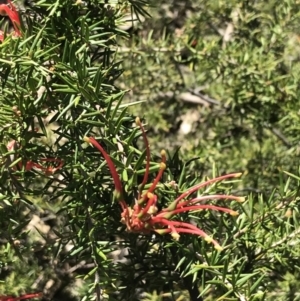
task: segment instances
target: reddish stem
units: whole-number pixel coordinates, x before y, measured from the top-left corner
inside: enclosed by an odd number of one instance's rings
[[[149,194],[147,195],[149,198],[148,201],[146,206],[142,210],[139,214],[138,217],[141,218],[146,214],[147,214],[149,209],[150,209],[151,206],[155,205],[157,200],[157,196],[151,193],[149,197]]]
[[[190,206],[182,208],[179,208],[169,212],[163,212],[158,214],[157,217],[163,216],[161,217],[168,216],[169,219],[172,215],[174,215],[183,212],[192,211],[209,209],[211,210],[220,211],[231,214],[232,215],[237,215],[237,212],[227,208],[211,205],[196,205],[194,206]]]
[[[104,158],[110,170],[110,172],[113,178],[115,186],[115,189],[118,195],[117,196],[123,210],[125,210],[127,209],[127,205],[122,198],[122,186],[121,181],[117,172],[114,164],[110,157],[99,143],[92,137],[85,137],[84,139],[85,141],[90,143],[100,151]]]
[[[106,161],[109,168],[114,181],[115,186],[115,190],[119,193],[122,193],[122,186],[121,181],[117,172],[114,164],[110,157],[103,148],[93,137],[89,137],[87,141],[88,142],[89,142],[100,151]]]
[[[226,179],[231,178],[235,178],[241,176],[241,173],[232,173],[234,174],[229,174],[215,178],[209,180],[202,183],[200,183],[190,188],[179,196],[174,202],[177,203],[181,200],[185,198],[194,192],[199,190],[199,189],[209,185],[220,181]]]
[[[213,243],[217,249],[218,248],[221,247],[220,246],[217,241],[214,240],[209,236],[202,230],[193,225],[187,223],[175,221],[170,221],[166,219],[162,218],[157,218],[159,219],[155,219],[155,223],[158,223],[166,225],[171,228],[167,229],[166,228],[166,232],[172,232],[173,227],[175,227],[177,233],[187,233],[197,235],[202,237],[206,240]]]
[[[202,233],[205,237],[208,236],[206,233],[195,226],[191,224],[183,222],[177,221],[171,221],[162,217],[158,216],[154,217],[153,217],[151,221],[151,224],[155,224],[159,223],[161,224],[168,225],[166,226],[172,225],[176,227],[183,227],[188,228],[193,230],[202,232]]]
[[[229,195],[206,195],[208,196],[203,196],[179,203],[178,203],[176,207],[179,208],[189,205],[208,200],[222,199],[223,200],[234,200],[238,202],[241,202],[245,199],[240,197]]]
[[[213,244],[217,249],[221,249],[221,248],[218,242],[210,237],[204,234],[203,236],[203,232],[204,233],[202,230],[198,229],[198,231],[184,228],[176,228],[177,233],[185,233],[197,235],[202,237],[207,241],[213,243]]]
[[[140,199],[143,188],[147,182],[148,181],[150,164],[150,148],[148,140],[143,126],[141,123],[140,119],[137,116],[136,121],[136,123],[140,128],[141,129],[144,142],[146,149],[146,169],[142,183],[140,185],[139,191],[140,190],[138,199]]]
[[[155,189],[158,183],[162,177],[163,173],[166,168],[166,155],[165,151],[161,151],[161,154],[162,160],[160,164],[160,168],[158,173],[155,179],[145,195],[147,195],[147,193],[152,193]]]
[[[0,296],[0,301],[15,301],[27,299],[33,298],[37,298],[42,296],[42,293],[35,293],[31,294],[27,294],[19,297],[7,296]]]

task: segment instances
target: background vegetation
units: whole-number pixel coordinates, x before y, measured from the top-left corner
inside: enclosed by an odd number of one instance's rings
[[[7,36],[0,46],[0,119],[1,135],[0,224],[0,295],[20,295],[34,291],[42,291],[44,300],[266,300],[271,301],[300,300],[299,239],[299,80],[300,20],[298,0],[237,1],[146,1],[142,0],[106,1],[41,0],[17,5],[22,21],[22,38]],[[157,191],[163,207],[175,196],[168,184],[174,179],[180,192],[207,177],[233,172],[244,172],[241,180],[219,184],[201,193],[228,193],[247,197],[243,204],[226,202],[226,206],[240,211],[237,218],[208,212],[188,214],[180,218],[196,223],[226,247],[221,253],[196,236],[183,235],[177,243],[168,236],[145,236],[127,233],[120,221],[120,208],[113,198],[113,182],[104,160],[97,151],[82,140],[85,135],[95,135],[113,159],[122,179],[128,204],[133,203],[144,169],[144,147],[134,120],[137,115],[143,117],[151,144],[153,177],[162,147],[168,151],[168,167]],[[43,162],[45,158],[59,158],[65,164],[52,174],[37,168],[26,170],[26,162],[37,162],[46,168],[58,166],[53,162]],[[11,26],[4,17],[1,25],[9,32]],[[17,142],[15,149],[8,149],[6,145],[13,140]]]

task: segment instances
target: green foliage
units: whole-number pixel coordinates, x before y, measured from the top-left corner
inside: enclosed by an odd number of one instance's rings
[[[299,121],[299,72],[298,2],[294,0],[276,1],[164,1],[158,2],[141,0],[119,1],[48,1],[31,2],[20,11],[22,37],[7,34],[0,46],[0,152],[1,156],[0,191],[0,295],[22,295],[32,291],[43,292],[44,300],[241,300],[261,301],[299,300],[299,190],[300,184],[298,159]],[[165,208],[180,194],[197,183],[229,172],[244,172],[241,180],[229,180],[206,187],[196,193],[198,197],[211,194],[229,194],[247,197],[243,203],[226,200],[209,201],[209,203],[230,208],[241,213],[235,217],[213,211],[187,212],[176,216],[176,220],[197,225],[224,246],[224,251],[215,250],[212,245],[195,235],[182,235],[178,241],[167,235],[145,235],[127,232],[121,221],[121,209],[107,162],[97,150],[82,139],[87,136],[95,137],[112,159],[123,184],[125,203],[134,206],[145,171],[145,153],[140,131],[134,124],[135,115],[145,116],[151,142],[150,179],[154,179],[159,169],[159,152],[163,147],[168,153],[167,168],[155,191],[158,198],[158,207]]]
[[[153,20],[147,20],[137,29],[137,33],[128,44],[128,48],[119,53],[127,67],[122,79],[133,91],[129,99],[145,99],[145,105],[134,110],[147,115],[148,123],[154,125],[153,130],[157,138],[163,135],[164,139],[152,139],[160,145],[181,146],[181,151],[185,158],[200,156],[209,162],[206,168],[210,169],[211,161],[216,161],[222,170],[234,169],[246,171],[248,175],[245,180],[248,186],[254,189],[268,188],[268,184],[276,185],[278,178],[278,168],[290,170],[290,166],[294,166],[296,171],[298,164],[294,156],[298,154],[297,143],[297,131],[299,103],[298,87],[299,77],[297,52],[299,48],[297,25],[299,20],[296,1],[229,1],[195,1],[191,2],[175,1],[164,1],[160,10],[153,8]],[[274,181],[267,183],[261,178],[265,175]]]

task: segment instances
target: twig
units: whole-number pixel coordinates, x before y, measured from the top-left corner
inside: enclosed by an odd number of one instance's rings
[[[200,88],[192,89],[188,89],[188,91],[192,94],[197,96],[200,97],[202,102],[205,101],[210,104],[220,106],[222,106],[222,103],[219,101],[204,94],[203,95],[200,91],[204,88],[201,87]],[[292,145],[279,129],[276,128],[271,126],[266,123],[264,123],[264,126],[270,130],[273,134],[283,142],[285,146],[289,147],[293,146]],[[193,101],[188,101],[191,102],[195,102]],[[227,108],[223,107],[226,109],[229,109]]]
[[[95,263],[92,263],[86,264],[86,261],[84,260],[82,261],[69,269],[68,270],[67,272],[70,274],[74,272],[78,269],[90,269],[95,267]]]
[[[300,228],[299,228],[290,234],[286,236],[280,240],[272,244],[271,248],[274,248],[284,243],[288,240],[292,239],[299,234],[300,234]],[[292,242],[287,243],[287,245],[295,244],[298,243],[294,241],[290,241]],[[299,239],[298,241],[299,244]]]
[[[221,102],[208,96],[201,93],[200,92],[200,91],[196,91],[196,89],[189,89],[188,90],[190,93],[199,97],[208,103],[214,105],[216,105],[220,106],[221,104]],[[197,89],[198,90],[200,88]]]
[[[281,132],[279,129],[272,127],[268,126],[268,127],[274,135],[278,138],[283,142],[285,146],[289,147],[293,146],[292,145],[288,140]]]

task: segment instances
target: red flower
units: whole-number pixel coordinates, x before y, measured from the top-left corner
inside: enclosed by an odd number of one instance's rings
[[[37,169],[45,173],[45,175],[49,175],[53,174],[58,170],[62,168],[63,164],[64,164],[62,160],[57,158],[42,158],[37,161],[42,162],[54,162],[56,166],[43,166],[42,164],[33,162],[34,161],[27,161],[26,163],[25,170],[28,171],[32,169]]]
[[[33,169],[36,169],[42,171],[45,175],[49,175],[54,174],[57,170],[61,169],[64,163],[61,159],[55,158],[42,158],[37,160],[37,162],[33,162],[32,160],[27,161],[24,167],[24,171],[29,171]],[[7,145],[8,152],[9,151],[14,151],[18,149],[19,147],[18,143],[14,140],[11,140]],[[11,155],[9,161],[11,163],[17,159],[14,155]],[[23,163],[21,160],[18,164],[19,169],[23,169]],[[44,162],[50,162],[53,163],[49,166],[45,166],[41,163]]]
[[[92,137],[85,137],[84,140],[90,143],[100,151],[107,163],[114,181],[115,187],[115,193],[118,199],[122,209],[121,222],[125,224],[128,232],[147,234],[154,232],[161,234],[165,234],[170,233],[174,239],[179,239],[179,233],[185,233],[197,235],[212,243],[217,250],[222,250],[222,246],[202,230],[189,223],[172,220],[172,217],[183,212],[205,210],[213,210],[228,213],[234,216],[239,213],[230,209],[213,205],[201,204],[202,201],[213,200],[234,200],[241,203],[245,198],[229,195],[210,195],[197,197],[186,199],[199,190],[214,183],[230,178],[235,178],[241,176],[241,173],[235,173],[222,176],[195,185],[187,190],[175,199],[168,207],[158,211],[157,204],[157,196],[154,192],[161,178],[166,167],[166,155],[165,151],[160,152],[162,159],[160,165],[159,172],[148,190],[142,191],[148,180],[150,165],[150,149],[147,137],[139,118],[137,118],[136,123],[141,129],[146,149],[146,169],[143,180],[140,186],[138,198],[133,207],[129,207],[124,200],[122,196],[122,185],[114,164],[110,157],[99,143]]]
[[[19,15],[15,7],[11,1],[12,0],[8,0],[8,4],[0,4],[0,15],[3,16],[8,16],[12,23],[14,28],[14,35],[17,36],[21,36],[20,27],[20,20]],[[0,31],[0,41],[3,41],[4,39],[4,35],[3,31]]]
[[[27,294],[19,297],[7,296],[0,296],[0,301],[15,301],[22,300],[26,299],[37,298],[43,295],[41,294],[43,293],[34,293],[32,294]]]

